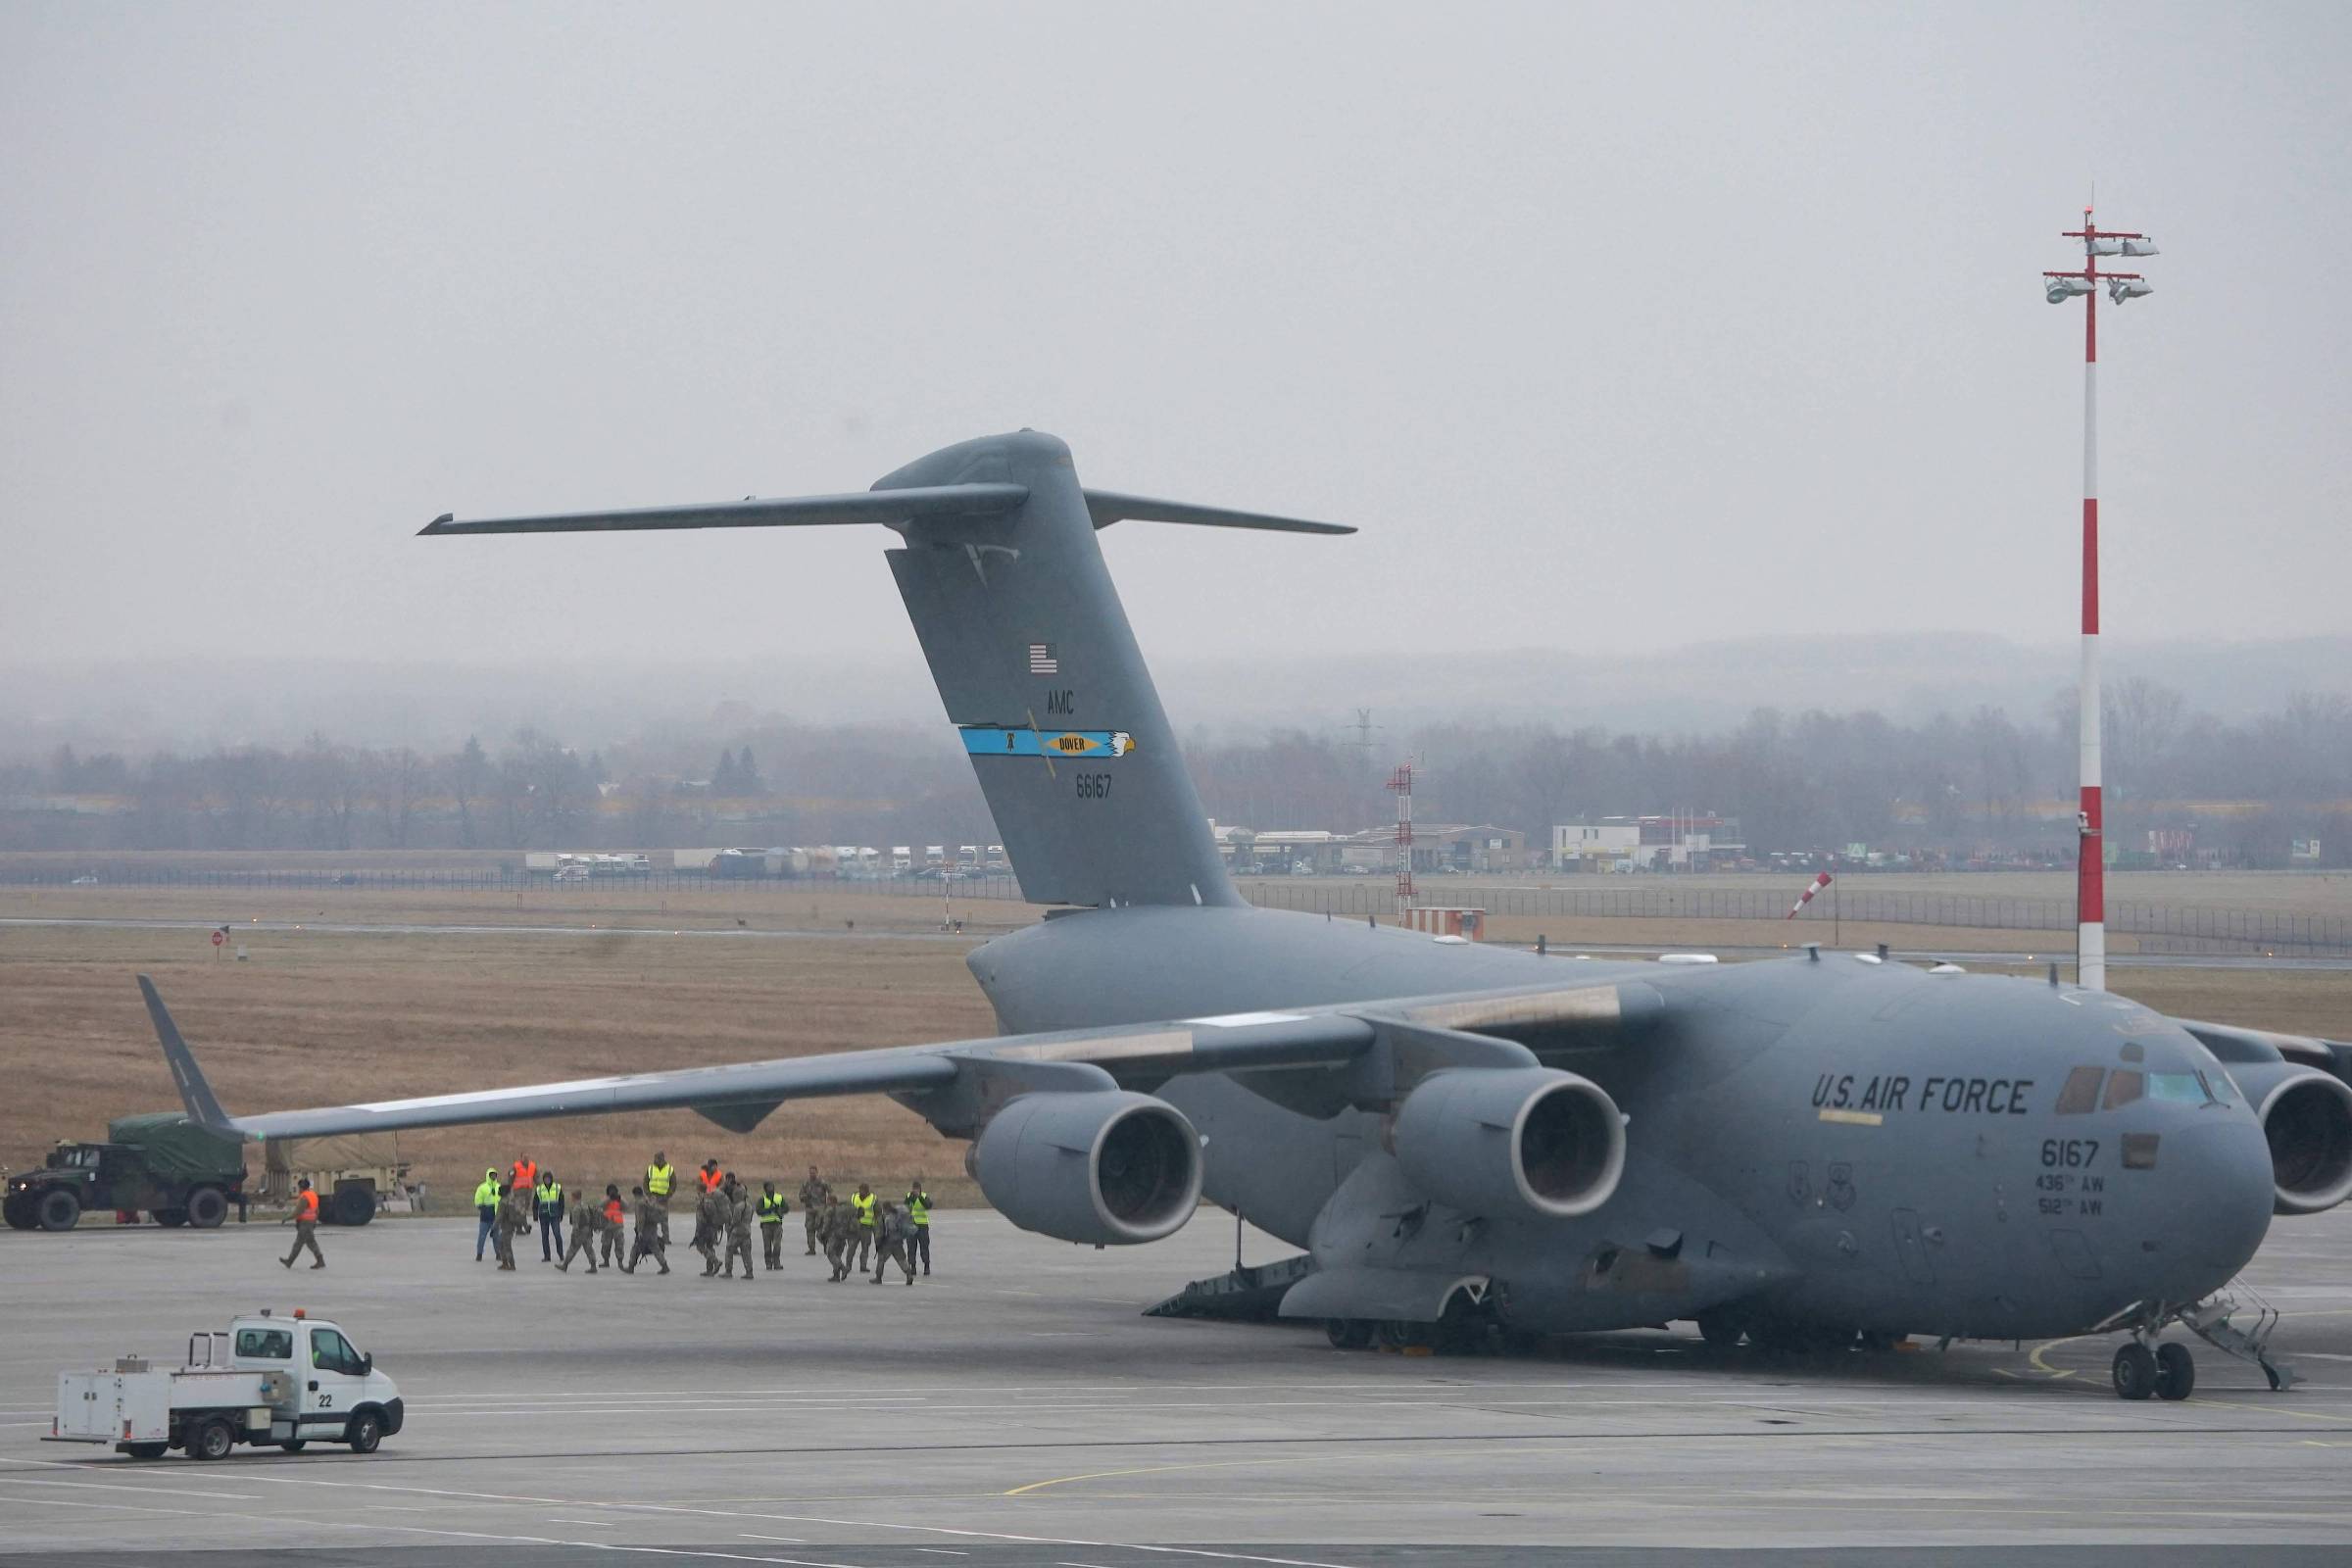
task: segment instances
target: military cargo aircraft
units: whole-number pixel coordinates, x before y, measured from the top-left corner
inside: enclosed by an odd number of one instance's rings
[[[1683,966],[1569,959],[1248,906],[1229,880],[1100,551],[1097,531],[1125,519],[1323,533],[1344,527],[1083,488],[1063,442],[1027,430],[942,449],[858,494],[430,524],[427,536],[877,522],[900,535],[886,559],[1027,899],[1054,906],[1040,924],[983,944],[967,959],[1003,1029],[1000,1037],[234,1116],[220,1105],[151,986],[147,1000],[191,1117],[247,1136],[309,1136],[683,1106],[741,1133],[791,1098],[884,1093],[969,1145],[968,1166],[991,1204],[1021,1227],[1080,1244],[1147,1244],[1186,1224],[1205,1195],[1309,1254],[1279,1313],[1322,1322],[1340,1346],[1617,1329],[1692,1319],[1710,1343],[1843,1347],[1900,1335],[2001,1339],[2116,1332],[2115,1387],[2126,1397],[2185,1396],[2195,1364],[2167,1327],[2212,1331],[2274,1215],[2319,1212],[2352,1195],[2352,1047],[2172,1019],[2103,992],[1812,950],[1783,961]]]

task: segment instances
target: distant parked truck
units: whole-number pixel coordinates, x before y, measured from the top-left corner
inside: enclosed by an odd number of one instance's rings
[[[290,1202],[301,1179],[308,1178],[321,1198],[321,1217],[326,1223],[354,1227],[368,1224],[379,1211],[416,1211],[418,1194],[408,1182],[410,1167],[401,1157],[395,1134],[383,1133],[306,1139],[270,1139],[265,1142],[265,1173],[260,1196],[269,1202]]]
[[[218,1227],[233,1204],[244,1205],[246,1173],[241,1141],[199,1126],[180,1113],[151,1113],[115,1119],[104,1143],[60,1142],[41,1168],[10,1176],[0,1210],[11,1229],[73,1230],[85,1210],[150,1213],[165,1226]]]

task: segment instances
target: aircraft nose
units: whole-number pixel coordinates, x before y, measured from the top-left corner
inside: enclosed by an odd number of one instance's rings
[[[2169,1263],[2166,1297],[2185,1302],[2202,1298],[2229,1282],[2255,1253],[2268,1232],[2275,1197],[2273,1163],[2265,1137],[2251,1116],[2208,1111],[2200,1124],[2169,1129],[2162,1135],[2158,1171],[2166,1180],[2169,1213],[2155,1242]]]

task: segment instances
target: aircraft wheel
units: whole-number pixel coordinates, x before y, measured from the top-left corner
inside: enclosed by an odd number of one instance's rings
[[[41,1196],[34,1210],[41,1229],[55,1233],[72,1230],[77,1223],[81,1212],[80,1201],[74,1193],[62,1189],[53,1189]]]
[[[1373,1335],[1373,1324],[1365,1320],[1335,1318],[1326,1321],[1327,1338],[1333,1348],[1345,1350],[1360,1350],[1370,1348]]]
[[[1385,1320],[1380,1323],[1378,1331],[1379,1343],[1385,1348],[1398,1350],[1423,1347],[1429,1343],[1430,1325],[1402,1320]]]
[[[2176,1401],[2187,1398],[2194,1388],[2196,1371],[2193,1355],[2185,1346],[2176,1343],[2168,1343],[2159,1347],[2155,1353],[2155,1392],[2162,1399]]]
[[[1710,1347],[1720,1349],[1734,1349],[1740,1346],[1745,1334],[1745,1324],[1740,1317],[1724,1312],[1708,1312],[1698,1315],[1695,1322],[1703,1342]]]
[[[2112,1362],[2112,1379],[2118,1397],[2128,1400],[2146,1400],[2156,1392],[2158,1373],[2156,1358],[2146,1346],[2135,1340],[2127,1343],[2118,1349]]]

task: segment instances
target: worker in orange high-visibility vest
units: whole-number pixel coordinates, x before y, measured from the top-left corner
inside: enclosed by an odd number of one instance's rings
[[[319,1215],[319,1200],[308,1177],[301,1178],[288,1220],[296,1226],[296,1240],[288,1254],[281,1261],[281,1265],[290,1269],[295,1259],[307,1246],[315,1259],[312,1268],[317,1269],[325,1268],[325,1261],[315,1238]]]
[[[716,1159],[708,1159],[697,1175],[702,1191],[706,1193],[718,1192],[722,1186],[723,1178]]]
[[[600,1215],[599,1236],[603,1260],[608,1265],[620,1267],[623,1259],[624,1218],[626,1206],[620,1197],[616,1184],[609,1184]]]
[[[516,1190],[529,1194],[534,1193],[537,1183],[537,1165],[526,1155],[518,1155],[511,1169],[510,1184]]]

